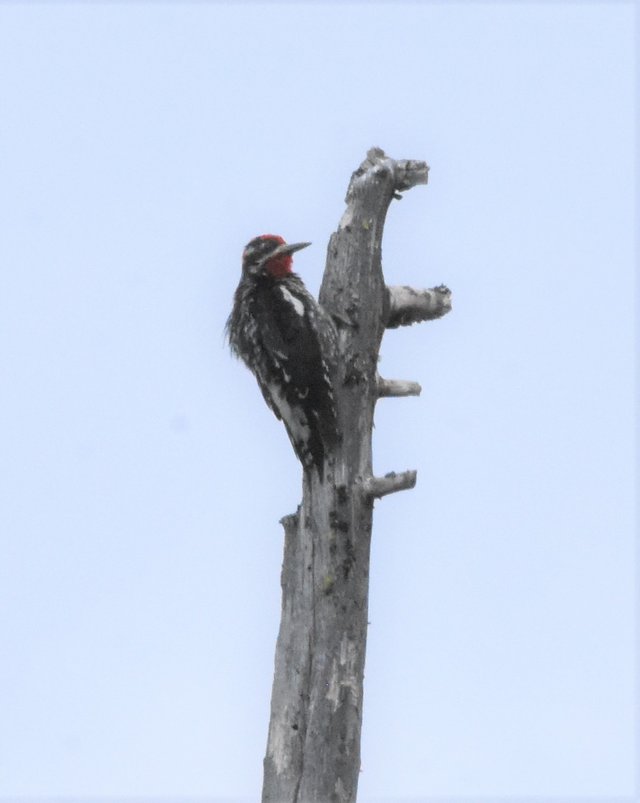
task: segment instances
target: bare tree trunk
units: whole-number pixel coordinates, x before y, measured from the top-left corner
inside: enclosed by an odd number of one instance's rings
[[[335,388],[342,440],[321,481],[315,472],[304,473],[302,502],[296,513],[284,518],[285,542],[282,575],[282,616],[276,651],[268,743],[264,766],[263,803],[355,803],[360,766],[360,745],[367,622],[370,546],[374,498],[415,486],[415,471],[378,478],[372,476],[371,441],[375,403],[379,397],[417,395],[421,390],[417,383],[382,380],[377,373],[378,351],[385,328],[439,317],[451,310],[450,293],[443,285],[428,291],[385,287],[381,264],[381,240],[387,208],[399,192],[427,182],[428,168],[424,162],[394,161],[378,149],[372,149],[352,177],[347,194],[347,207],[337,230],[330,239],[320,301],[339,323],[339,356],[335,371]]]

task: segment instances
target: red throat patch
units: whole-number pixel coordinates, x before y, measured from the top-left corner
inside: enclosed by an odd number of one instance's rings
[[[291,273],[292,271],[292,265],[293,259],[291,255],[283,255],[267,261],[265,268],[268,274],[275,278],[282,278]]]
[[[292,272],[292,264],[293,260],[291,255],[282,255],[266,262],[265,267],[267,273],[275,278],[282,278]],[[282,236],[270,234],[261,235],[261,239],[275,241],[280,245],[285,244],[285,240]]]

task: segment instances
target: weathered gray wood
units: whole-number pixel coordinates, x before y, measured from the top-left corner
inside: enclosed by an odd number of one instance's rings
[[[415,487],[417,479],[417,471],[406,471],[401,473],[391,472],[382,477],[373,477],[369,478],[363,482],[363,491],[372,498],[379,498],[403,490],[411,489]]]
[[[391,329],[401,326],[439,318],[451,311],[451,294],[447,286],[441,285],[435,288],[420,290],[405,286],[388,287],[389,301],[389,308],[386,326]]]
[[[302,504],[296,513],[283,519],[285,542],[282,575],[282,616],[277,645],[268,742],[264,766],[263,803],[355,803],[359,773],[368,598],[370,541],[374,498],[415,485],[415,471],[374,479],[372,471],[371,437],[375,404],[380,395],[402,395],[419,390],[417,383],[403,383],[402,393],[381,393],[377,369],[379,347],[385,328],[394,319],[391,304],[394,297],[385,286],[381,264],[381,241],[387,208],[397,193],[427,181],[428,167],[424,162],[391,160],[380,149],[372,149],[351,179],[346,199],[347,207],[338,228],[330,240],[320,301],[338,322],[340,359],[335,367],[335,385],[342,441],[326,468],[323,483],[315,472],[304,475]]]
[[[387,380],[379,376],[377,378],[377,392],[379,398],[392,397],[420,396],[422,388],[419,383],[413,381],[399,380]]]

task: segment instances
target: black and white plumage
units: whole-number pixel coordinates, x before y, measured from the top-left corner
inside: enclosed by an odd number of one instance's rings
[[[256,377],[265,400],[277,417],[283,421],[295,452],[305,469],[315,467],[322,478],[327,455],[339,440],[331,376],[336,352],[337,339],[333,321],[307,290],[300,278],[292,272],[292,254],[310,243],[287,244],[280,236],[263,235],[252,240],[243,251],[242,277],[235,293],[233,307],[226,329],[232,353],[243,360]]]

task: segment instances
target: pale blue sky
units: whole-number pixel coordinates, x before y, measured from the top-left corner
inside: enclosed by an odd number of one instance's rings
[[[381,374],[423,383],[422,398],[381,401],[376,417],[375,470],[419,469],[417,488],[376,504],[360,799],[440,796],[497,797],[631,796],[635,791],[634,489],[634,4],[624,3],[173,4],[0,4],[0,416],[0,796],[189,795],[259,798],[280,598],[281,516],[294,510],[300,498],[300,474],[283,429],[264,405],[251,375],[228,356],[222,334],[246,241],[265,230],[314,244],[296,258],[297,269],[315,293],[319,286],[328,236],[338,223],[350,174],[374,143],[396,158],[427,159],[431,184],[410,192],[390,209],[383,248],[387,282],[453,288],[454,312],[441,321],[389,333],[382,347]]]

